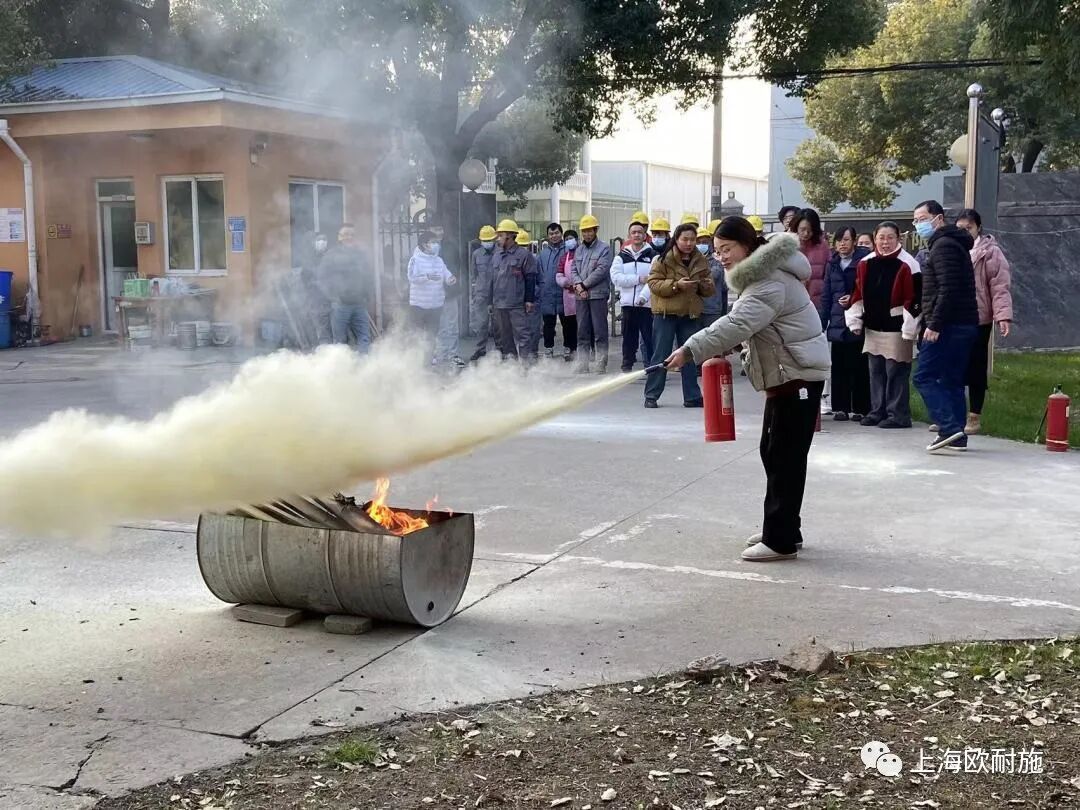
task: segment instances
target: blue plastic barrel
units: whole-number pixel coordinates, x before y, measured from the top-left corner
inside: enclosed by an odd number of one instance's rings
[[[11,348],[11,323],[10,319],[11,301],[11,290],[13,275],[12,271],[0,270],[0,349]]]

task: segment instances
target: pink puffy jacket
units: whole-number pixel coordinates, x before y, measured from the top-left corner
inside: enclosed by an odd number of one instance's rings
[[[970,254],[974,268],[976,292],[980,326],[1013,319],[1011,291],[1011,276],[1009,264],[996,239],[991,234],[980,234]]]
[[[572,285],[570,279],[572,266],[574,255],[574,251],[569,251],[565,258],[563,266],[556,275],[556,282],[559,287],[563,289],[563,300],[564,314],[567,316],[575,316],[577,299],[573,292]]]
[[[811,275],[805,284],[815,308],[820,309],[822,295],[824,291],[827,268],[830,261],[832,253],[827,241],[823,236],[821,241],[815,244],[809,244],[800,242],[799,249],[811,264]]]

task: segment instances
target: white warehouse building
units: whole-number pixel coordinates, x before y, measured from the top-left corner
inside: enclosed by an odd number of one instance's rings
[[[697,215],[704,222],[708,221],[711,202],[711,172],[703,170],[647,161],[593,161],[591,165],[592,185],[592,212],[600,221],[601,234],[609,237],[624,234],[631,215],[638,210],[644,210],[652,220],[661,217],[669,220],[674,228],[686,213]],[[745,214],[763,214],[767,212],[769,186],[767,178],[724,173],[722,187],[724,200],[733,192],[737,200],[743,204]]]

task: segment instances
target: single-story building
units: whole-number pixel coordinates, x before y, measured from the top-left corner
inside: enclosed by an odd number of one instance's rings
[[[36,268],[40,323],[51,338],[68,338],[72,323],[90,325],[98,332],[118,329],[113,298],[122,294],[125,278],[180,277],[217,292],[215,319],[236,322],[250,338],[261,298],[265,298],[276,275],[304,263],[317,230],[332,236],[343,221],[354,222],[364,243],[373,241],[372,176],[388,144],[385,129],[317,103],[280,97],[238,82],[133,55],[58,60],[0,86],[0,171],[0,267],[14,271],[14,301],[25,299]]]

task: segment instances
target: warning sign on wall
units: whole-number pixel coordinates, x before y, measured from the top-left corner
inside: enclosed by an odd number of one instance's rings
[[[26,238],[25,233],[25,216],[24,209],[18,208],[0,208],[0,243],[24,242]]]

